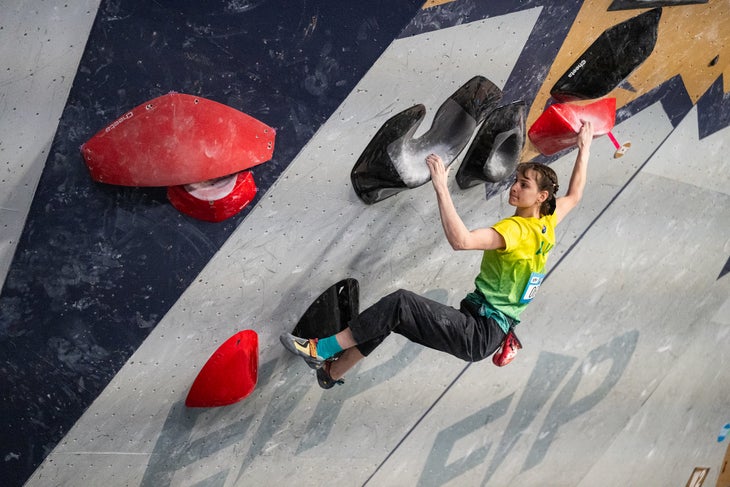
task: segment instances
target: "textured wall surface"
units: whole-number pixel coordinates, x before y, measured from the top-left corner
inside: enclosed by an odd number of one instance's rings
[[[645,10],[607,10],[612,2],[497,1],[397,2],[397,8],[351,2],[232,2],[138,2],[129,0],[73,5],[50,1],[28,9],[18,2],[0,20],[0,172],[1,265],[5,282],[0,299],[0,346],[3,420],[0,476],[14,485],[207,485],[290,484],[303,477],[337,485],[684,485],[696,467],[710,467],[708,485],[715,483],[726,447],[717,437],[727,422],[728,346],[730,339],[730,169],[725,154],[730,144],[727,2],[666,2],[653,55],[608,95],[618,98],[615,138],[633,143],[625,156],[614,160],[614,146],[605,136],[593,142],[588,183],[582,205],[559,226],[546,280],[517,330],[525,347],[510,366],[499,369],[487,361],[469,364],[392,336],[333,390],[321,391],[311,370],[279,346],[278,334],[292,329],[313,300],[332,283],[349,276],[359,280],[361,308],[402,287],[455,306],[472,289],[480,258],[479,252],[453,252],[444,238],[431,183],[366,206],[352,189],[349,171],[385,120],[419,102],[428,110],[419,133],[429,129],[435,111],[462,83],[479,74],[504,90],[503,103],[526,101],[532,122],[548,102],[550,87],[602,31]],[[168,205],[163,188],[121,188],[92,183],[77,148],[124,111],[172,90],[220,101],[277,128],[275,157],[253,170],[259,191],[252,205],[238,216],[216,225],[192,220]],[[260,349],[258,386],[246,400],[222,408],[188,409],[183,404],[191,383],[217,346],[243,328],[257,331]],[[512,213],[503,182],[460,190],[451,176],[450,185],[457,209],[469,227],[487,226]],[[570,150],[547,159],[528,144],[522,157],[552,164],[565,189],[576,153]]]

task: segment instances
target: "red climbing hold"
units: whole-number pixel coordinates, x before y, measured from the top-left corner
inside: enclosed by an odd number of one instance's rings
[[[586,105],[571,103],[557,103],[548,107],[533,124],[529,130],[528,137],[541,154],[548,156],[568,148],[576,146],[580,129],[584,120],[592,122],[594,130],[594,137],[609,133],[615,124],[616,98],[606,98]]]
[[[214,222],[220,222],[237,214],[252,201],[256,194],[257,190],[252,173],[248,170],[247,171],[205,182],[186,185],[181,185],[168,187],[167,196],[172,205],[182,213],[200,220]]]
[[[192,385],[185,402],[187,407],[218,407],[232,404],[245,398],[252,392],[256,385],[258,373],[258,336],[254,330],[243,330],[234,335],[221,345],[208,360],[196,378]]]
[[[171,93],[146,102],[124,114],[95,135],[80,148],[93,180],[104,183],[126,186],[173,186],[201,182],[233,174],[271,159],[274,147],[275,130],[254,118],[231,107],[200,97],[176,93]]]

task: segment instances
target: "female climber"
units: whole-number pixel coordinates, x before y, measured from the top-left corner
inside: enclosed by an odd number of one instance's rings
[[[447,186],[448,170],[439,156],[432,154],[426,158],[437,199],[441,222],[447,239],[454,250],[483,250],[480,270],[475,279],[475,290],[462,299],[459,310],[405,290],[398,290],[383,298],[351,320],[347,327],[335,335],[318,339],[300,338],[288,333],[281,334],[280,340],[286,349],[303,358],[308,365],[317,370],[318,384],[326,390],[343,382],[342,378],[347,371],[376,348],[393,331],[412,341],[471,362],[479,361],[493,354],[495,365],[506,365],[521,346],[513,332],[521,314],[533,298],[543,279],[547,257],[555,242],[554,228],[581,200],[585,186],[590,147],[594,131],[590,122],[584,121],[578,135],[578,152],[566,195],[556,199],[558,181],[555,172],[546,165],[538,163],[518,164],[516,179],[509,190],[509,204],[515,207],[515,214],[498,222],[491,227],[469,230],[457,213]]]

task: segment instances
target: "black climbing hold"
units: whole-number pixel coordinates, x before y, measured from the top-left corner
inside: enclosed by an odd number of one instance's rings
[[[667,7],[692,4],[703,4],[708,2],[708,0],[665,0],[661,1],[659,0],[655,1],[633,0],[614,0],[614,2],[609,6],[608,11],[640,9],[659,7]]]
[[[333,335],[347,327],[350,321],[359,314],[359,284],[357,280],[352,278],[346,278],[334,284],[327,289],[312,303],[296,325],[292,333],[296,336],[307,338],[321,338]]]
[[[463,85],[440,106],[428,131],[416,139],[412,137],[425,116],[425,107],[421,103],[399,113],[387,121],[376,134],[361,155],[351,171],[351,180],[356,194],[366,203],[371,204],[393,195],[405,189],[419,187],[431,178],[425,159],[428,154],[436,152],[443,160],[445,165],[450,165],[469,142],[475,129],[498,104],[502,96],[502,91],[490,81],[481,76],[476,76]]]
[[[648,11],[610,28],[603,32],[562,76],[551,89],[551,95],[560,102],[580,99],[597,99],[607,94],[617,86],[651,54],[656,43],[658,26],[661,15],[661,8]]]
[[[517,167],[525,140],[525,119],[526,103],[521,101],[497,108],[489,115],[477,133],[456,175],[456,181],[460,188],[465,189],[484,182],[490,182],[495,183],[503,180],[512,174]]]

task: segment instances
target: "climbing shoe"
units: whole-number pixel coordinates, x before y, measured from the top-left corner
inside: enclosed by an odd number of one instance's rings
[[[320,369],[326,360],[317,355],[317,348],[316,350],[317,339],[310,339],[297,337],[289,333],[284,333],[280,336],[280,340],[283,346],[290,352],[301,357],[312,369]]]
[[[316,373],[319,386],[324,389],[329,389],[337,385],[344,384],[344,379],[340,379],[334,380],[330,375],[331,361],[326,361],[323,366],[317,369]]]

